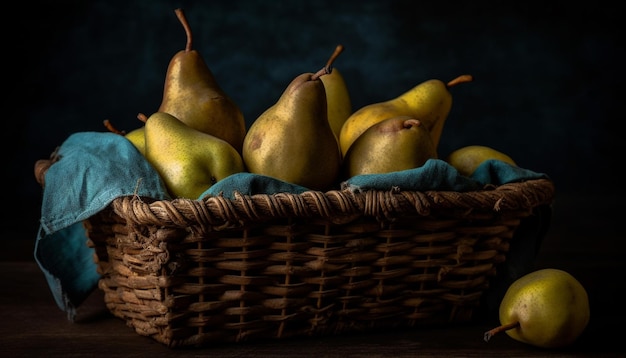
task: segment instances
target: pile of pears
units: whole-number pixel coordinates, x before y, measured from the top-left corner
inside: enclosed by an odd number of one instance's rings
[[[203,58],[193,47],[192,31],[181,8],[174,10],[185,31],[187,40],[185,48],[177,52],[169,62],[165,78],[162,101],[157,111],[149,115],[141,113],[137,116],[144,124],[129,132],[119,131],[140,151],[161,176],[170,195],[174,198],[196,199],[216,182],[234,174],[245,172],[267,176],[314,190],[325,191],[339,186],[341,182],[355,175],[387,173],[420,167],[429,159],[438,157],[437,149],[445,122],[451,109],[452,99],[450,88],[460,83],[472,81],[472,75],[462,75],[446,83],[437,79],[428,80],[389,100],[370,104],[354,111],[346,82],[334,63],[343,50],[342,44],[337,46],[324,66],[319,71],[302,73],[293,78],[276,102],[255,119],[248,129],[241,110],[219,85]]]

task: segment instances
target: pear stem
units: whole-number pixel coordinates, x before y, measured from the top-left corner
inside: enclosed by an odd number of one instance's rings
[[[343,45],[339,44],[336,48],[333,53],[330,57],[325,66],[314,74],[311,79],[315,80],[324,75],[329,74],[332,72],[332,65],[335,60],[343,50],[344,49]]]
[[[106,119],[102,121],[104,125],[110,132],[121,135],[125,135],[125,132],[116,128],[110,121],[109,119]]]
[[[463,75],[459,76],[458,77],[448,82],[446,86],[448,87],[452,87],[460,83],[465,83],[473,81],[473,76],[468,74]]]
[[[176,8],[175,11],[177,17],[181,23],[184,29],[186,34],[187,40],[185,48],[185,51],[188,52],[192,50],[192,34],[191,29],[185,16],[184,11],[180,8]]]
[[[411,118],[412,119],[408,119],[403,122],[403,127],[408,129],[409,128],[416,127],[421,125],[421,121],[420,120]]]
[[[485,342],[487,342],[495,335],[504,331],[506,331],[520,326],[519,320],[511,323],[498,326],[484,333],[484,338]]]
[[[138,113],[137,118],[141,121],[145,123],[148,119],[148,117],[143,113]]]

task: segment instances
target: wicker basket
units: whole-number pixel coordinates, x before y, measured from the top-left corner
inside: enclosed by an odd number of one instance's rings
[[[465,322],[470,320],[499,265],[506,260],[510,241],[522,220],[533,215],[538,207],[551,204],[554,192],[553,183],[545,178],[464,193],[436,191],[418,192],[396,191],[371,191],[360,193],[336,190],[326,192],[284,193],[270,195],[238,196],[233,201],[222,197],[209,197],[203,200],[180,199],[163,201],[131,196],[118,198],[104,210],[84,222],[101,278],[99,282],[108,309],[139,333],[171,347],[203,346],[213,342],[238,342],[250,339],[324,335],[384,328]],[[36,179],[44,186],[44,172],[51,162],[43,160],[36,164]]]

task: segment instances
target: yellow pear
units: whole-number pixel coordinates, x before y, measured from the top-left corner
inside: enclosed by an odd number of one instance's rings
[[[438,147],[444,124],[450,111],[452,103],[452,96],[449,89],[457,84],[472,81],[472,75],[462,75],[447,83],[437,79],[428,80],[419,84],[395,98],[386,101],[369,104],[356,110],[343,124],[339,137],[341,150],[344,155],[357,137],[374,124],[385,119],[405,115],[420,120],[430,133],[436,149]]]
[[[125,134],[125,136],[138,150],[141,154],[145,156],[145,128],[146,127],[142,126],[140,127],[135,129]]]
[[[588,296],[584,287],[576,278],[566,271],[550,268],[546,268],[529,273],[519,278],[511,284],[505,293],[499,307],[499,318],[501,325],[485,333],[484,339],[488,341],[495,334],[504,331],[513,339],[542,348],[557,348],[571,345],[582,333],[590,320],[590,310]]]
[[[103,122],[105,127],[111,132],[123,136],[132,143],[141,154],[145,156],[145,144],[144,127],[142,126],[128,132],[117,129],[111,122],[110,120],[106,119]],[[145,123],[145,115],[140,113],[137,117]]]
[[[145,125],[133,130],[125,134],[125,137],[139,150],[141,154],[145,156]],[[145,124],[147,117],[144,113],[138,113],[137,118]]]
[[[491,159],[500,160],[516,167],[516,162],[508,155],[491,147],[479,145],[470,145],[455,150],[446,157],[446,162],[455,168],[462,175],[467,176],[471,176],[479,165],[486,161]]]
[[[333,131],[338,141],[340,134],[341,128],[346,120],[352,113],[352,105],[350,95],[345,80],[340,71],[336,68],[332,68],[331,72],[328,74],[320,77],[326,91],[328,118]]]
[[[315,190],[327,190],[337,179],[341,164],[341,154],[337,140],[332,131],[328,118],[326,92],[320,77],[328,74],[332,63],[342,50],[341,44],[330,58],[326,66],[316,73],[304,73],[295,77],[289,84],[276,102],[262,113],[250,126],[244,140],[242,154],[244,162],[249,172],[269,176]]]
[[[437,153],[428,130],[422,125],[420,121],[407,116],[400,116],[384,120],[373,125],[360,135],[349,149],[343,161],[342,174],[346,178],[362,174],[380,174],[416,168],[421,166],[429,159],[437,159]]]
[[[245,123],[243,115],[240,109],[218,84],[213,74],[197,50],[192,49],[192,34],[182,9],[175,9],[176,13],[185,30],[187,37],[186,48],[176,53],[169,62],[165,80],[163,96],[158,112],[166,112],[177,118],[187,125],[199,131],[213,135],[228,142],[240,152],[245,134]]]
[[[170,114],[163,112],[157,112],[149,116],[145,124],[145,154],[146,158],[162,178],[169,193],[174,197],[196,199],[205,191],[218,181],[233,174],[244,171],[244,165],[240,154],[231,144],[215,136],[199,131],[188,126]]]

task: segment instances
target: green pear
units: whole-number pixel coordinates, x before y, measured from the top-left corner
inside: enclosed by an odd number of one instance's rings
[[[186,48],[176,53],[171,59],[167,69],[162,100],[158,112],[165,112],[170,114],[196,130],[213,135],[228,142],[240,152],[246,130],[243,114],[238,106],[223,90],[217,82],[213,74],[197,50],[192,49],[192,36],[191,31],[182,9],[176,9],[176,13],[186,32],[187,36]]]
[[[341,129],[341,128],[347,119],[352,113],[352,104],[350,95],[344,78],[340,71],[335,66],[329,74],[320,77],[325,89],[327,100],[328,119],[334,134],[338,141]]]
[[[106,119],[103,122],[104,126],[111,132],[123,136],[133,144],[139,152],[143,155],[145,155],[145,145],[144,128],[143,126],[135,129],[127,133],[126,131],[120,130],[113,125],[110,120]],[[146,118],[141,112],[137,117],[144,122]]]
[[[516,162],[508,155],[491,147],[480,145],[469,145],[457,149],[451,152],[446,158],[446,162],[455,168],[461,175],[470,176],[473,174],[477,167],[487,160],[499,160],[514,166],[517,166]]]
[[[499,308],[499,318],[501,325],[485,333],[484,338],[487,342],[495,334],[504,331],[512,338],[518,341],[542,348],[558,348],[570,345],[582,334],[590,319],[590,310],[588,296],[584,287],[576,278],[566,271],[551,268],[547,268],[531,272],[519,278],[511,284],[503,296]]]
[[[372,103],[356,110],[343,124],[339,137],[341,150],[344,155],[357,137],[374,124],[385,119],[405,115],[420,120],[430,133],[436,149],[438,147],[444,124],[450,112],[452,103],[452,96],[449,89],[457,84],[471,81],[472,77],[468,75],[462,75],[447,83],[437,79],[428,80],[417,85],[400,95],[387,101]]]
[[[157,112],[149,116],[145,124],[145,154],[146,158],[162,178],[169,193],[174,197],[197,199],[200,195],[214,184],[230,175],[244,171],[244,165],[240,154],[230,143],[215,136],[197,130],[188,126],[170,114],[163,112]]]
[[[140,121],[144,123],[144,125],[124,134],[127,139],[136,147],[141,154],[145,156],[145,123],[148,118],[144,113],[140,113],[136,116]]]
[[[141,126],[125,134],[125,138],[129,140],[137,149],[141,154],[145,156],[145,127]]]
[[[339,46],[325,67],[316,73],[304,73],[295,77],[289,84],[276,102],[262,113],[251,125],[244,139],[242,155],[247,169],[252,173],[265,175],[315,190],[326,190],[337,180],[341,164],[341,154],[338,143],[328,120],[326,91],[320,77],[328,74],[332,63],[343,47]]]
[[[416,168],[421,166],[429,159],[438,157],[429,132],[420,121],[407,116],[399,116],[383,120],[373,125],[357,138],[344,157],[342,167],[342,175],[346,178],[363,174],[380,174]]]

